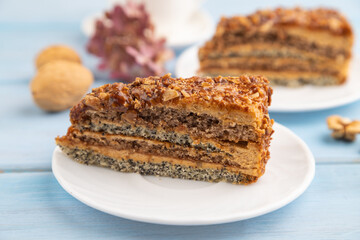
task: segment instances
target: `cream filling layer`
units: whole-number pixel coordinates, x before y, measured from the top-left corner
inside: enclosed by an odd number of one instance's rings
[[[239,69],[231,68],[227,69],[219,68],[210,68],[206,69],[201,69],[201,70],[200,74],[205,76],[212,75],[218,75],[235,76],[243,74],[259,75],[263,75],[270,79],[273,78],[285,78],[291,80],[298,80],[299,78],[314,79],[328,77],[342,79],[345,77],[343,72],[337,76],[324,74],[322,73],[311,72],[301,71],[284,71],[286,70],[280,71],[259,70],[243,69]]]
[[[243,169],[238,167],[230,166],[225,166],[222,164],[193,161],[165,156],[151,155],[133,152],[132,150],[117,150],[105,146],[101,146],[89,145],[87,146],[80,142],[74,142],[57,140],[57,144],[63,146],[70,148],[77,148],[83,150],[90,150],[96,153],[104,155],[117,160],[118,161],[123,161],[129,159],[140,162],[147,162],[156,163],[167,162],[171,164],[176,164],[195,168],[224,169],[236,173],[242,173],[253,176],[260,176],[261,174],[258,168],[248,169]]]
[[[337,63],[331,60],[324,62],[309,61],[295,58],[287,57],[282,58],[260,57],[223,57],[215,59],[207,59],[200,62],[201,69],[214,68],[234,68],[260,70],[264,69],[265,70],[294,71],[304,71],[324,73],[331,75],[336,75],[344,69],[348,64],[348,60],[341,63]]]
[[[193,161],[211,162],[234,166],[245,169],[257,168],[264,157],[262,150],[259,145],[251,142],[245,146],[237,144],[210,142],[198,142],[197,145],[208,146],[213,146],[212,150],[197,148],[190,146],[184,146],[177,144],[147,139],[141,137],[105,134],[105,135],[96,132],[86,131],[81,132],[77,130],[73,130],[71,136],[61,141],[72,142],[86,146],[96,145],[101,146],[107,146],[120,151],[125,149],[134,151],[140,153],[152,155],[177,156],[183,158],[187,158]]]

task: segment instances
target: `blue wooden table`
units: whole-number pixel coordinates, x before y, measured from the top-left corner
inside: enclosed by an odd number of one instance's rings
[[[308,190],[299,198],[287,206],[272,213],[252,219],[233,223],[211,226],[184,227],[180,226],[166,226],[136,222],[112,216],[90,208],[73,198],[59,186],[51,171],[51,155],[55,146],[54,137],[65,132],[69,124],[68,111],[50,114],[42,112],[32,101],[28,85],[35,72],[33,64],[34,57],[39,50],[48,45],[56,43],[63,43],[74,47],[81,55],[85,64],[95,72],[96,59],[86,54],[84,47],[88,39],[80,32],[80,22],[84,17],[107,7],[108,1],[56,1],[35,0],[31,1],[0,1],[0,239],[201,239],[351,239],[360,239],[360,140],[353,143],[343,143],[331,139],[325,121],[327,116],[334,114],[360,119],[360,102],[329,110],[305,113],[273,113],[271,117],[294,131],[308,144],[316,159],[316,176]],[[285,1],[252,1],[208,0],[204,6],[217,22],[220,16],[251,12],[260,7],[277,6],[295,6],[299,1]],[[330,6],[337,7],[347,15],[353,25],[356,33],[360,32],[360,1],[331,1],[306,0],[301,3],[305,6]],[[94,86],[101,85],[109,81],[96,74],[97,80]],[[169,63],[169,71],[173,72],[175,60]],[[360,50],[357,41],[354,52],[359,56]]]

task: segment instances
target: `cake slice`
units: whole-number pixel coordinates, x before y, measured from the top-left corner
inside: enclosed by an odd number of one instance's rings
[[[322,85],[336,85],[344,83],[346,80],[353,42],[353,35],[351,27],[347,20],[338,11],[322,8],[307,10],[296,8],[290,9],[278,8],[273,10],[262,10],[247,16],[239,16],[221,19],[217,27],[216,33],[211,40],[201,47],[198,54],[200,63],[199,74],[207,76],[237,76],[244,73],[258,75],[258,74],[266,76],[272,84],[288,86],[300,86],[305,84]]]
[[[272,90],[267,79],[261,76],[213,77],[172,78],[169,74],[161,77],[137,78],[132,84],[114,83],[97,88],[83,98],[81,102],[71,109],[70,118],[72,124],[65,136],[56,138],[57,145],[71,158],[80,163],[104,167],[123,172],[134,172],[146,175],[152,175],[214,182],[223,181],[239,184],[246,184],[254,182],[264,173],[266,163],[269,158],[269,145],[271,137],[273,120],[269,119],[268,110],[271,100]]]

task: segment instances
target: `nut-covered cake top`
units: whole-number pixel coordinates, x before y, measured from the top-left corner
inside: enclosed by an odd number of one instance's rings
[[[162,105],[179,107],[183,107],[187,105],[198,105],[217,109],[238,110],[249,112],[256,112],[267,113],[271,100],[272,90],[267,79],[261,76],[249,76],[245,75],[237,77],[218,77],[214,78],[206,77],[176,78],[171,78],[170,74],[159,77],[137,78],[133,83],[129,84],[118,83],[108,84],[92,90],[81,102],[72,109],[71,116],[73,120],[87,108],[93,108],[99,111],[105,111],[109,110],[114,111],[124,112],[130,109],[138,110],[148,107]]]
[[[271,28],[271,26],[292,25],[310,29],[323,30],[327,30],[336,35],[351,35],[352,33],[351,27],[345,17],[337,11],[332,9],[320,8],[308,10],[297,7],[289,9],[281,8],[277,8],[273,10],[260,10],[248,16],[236,16],[228,18],[223,17],[217,27],[216,35],[221,35],[225,32],[230,31],[237,31],[266,30]]]

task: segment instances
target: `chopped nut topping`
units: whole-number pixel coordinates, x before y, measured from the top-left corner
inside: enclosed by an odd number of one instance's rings
[[[171,105],[179,104],[184,106],[190,104],[195,104],[207,107],[216,102],[218,108],[225,109],[229,111],[238,110],[263,114],[268,114],[268,107],[271,103],[272,88],[269,86],[269,82],[265,77],[259,76],[244,75],[236,77],[223,77],[207,78],[195,76],[190,78],[173,78],[168,74],[161,77],[138,78],[131,84],[116,83],[112,84],[107,84],[101,87],[93,89],[71,112],[71,118],[74,123],[81,117],[83,111],[90,108],[99,110],[106,109],[124,113],[128,111],[141,109],[165,103]],[[210,87],[202,87],[205,82]]]
[[[176,90],[170,89],[166,89],[163,95],[163,101],[165,101],[165,102],[176,98],[180,96],[180,95]]]
[[[259,31],[262,32],[268,32],[273,27],[273,23],[274,22],[270,21],[268,22],[267,22],[259,27]]]
[[[122,119],[132,124],[135,123],[137,115],[136,112],[132,111],[129,111],[125,112],[125,113],[121,115],[121,119]]]
[[[235,122],[231,122],[230,124],[229,122],[229,126],[234,128],[235,126],[236,128],[236,123]]]
[[[229,31],[255,31],[266,32],[273,28],[273,26],[286,26],[291,25],[311,29],[316,29],[327,30],[335,35],[347,35],[352,34],[352,30],[350,24],[342,14],[335,10],[326,8],[306,9],[296,7],[298,8],[281,8],[260,10],[250,15],[244,16],[238,16],[227,18],[223,17],[217,26],[216,35],[219,36]]]
[[[144,80],[144,84],[149,85],[153,85],[154,84],[154,80],[153,79],[145,78]]]
[[[360,134],[360,121],[351,121],[350,119],[341,117],[341,116],[334,115],[329,117],[328,117],[327,121],[328,127],[329,129],[333,130],[332,137],[336,139],[341,139],[347,141],[354,141],[356,138],[356,134]]]
[[[215,96],[214,99],[215,100],[220,102],[221,100],[222,102],[223,97],[221,96]]]
[[[110,96],[108,95],[110,94],[104,93],[100,93],[99,95],[99,99],[106,100],[108,100]]]
[[[141,104],[139,100],[135,99],[134,102],[134,109],[140,109],[141,108]]]
[[[254,99],[258,98],[259,96],[259,92],[257,92],[253,94],[250,96]]]
[[[89,106],[96,105],[100,102],[100,99],[99,98],[92,96],[90,96],[85,99],[84,100],[84,104]]]
[[[190,93],[189,95],[186,91],[182,90],[181,89],[181,93],[182,93],[184,97],[190,97]]]
[[[211,83],[207,82],[203,82],[201,83],[202,87],[210,87],[213,85]]]

